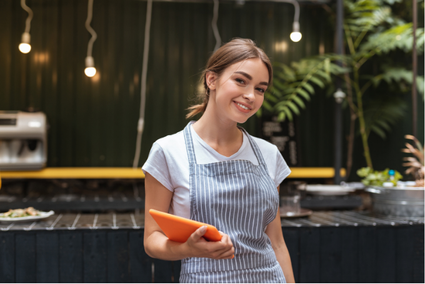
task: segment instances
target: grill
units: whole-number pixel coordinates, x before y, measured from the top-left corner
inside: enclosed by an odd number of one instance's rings
[[[123,181],[87,180],[83,181],[77,180],[51,180],[29,181],[12,180],[7,182],[3,187],[0,193],[0,212],[4,212],[10,209],[33,207],[39,210],[44,211],[54,210],[54,211],[91,212],[96,213],[111,210],[123,211],[126,210],[139,210],[144,208],[144,185],[142,181]]]
[[[64,214],[56,214],[41,221],[29,222],[0,223],[0,229],[3,231],[9,231],[22,230],[26,231],[37,230],[86,230],[109,229],[113,230],[124,229],[140,229],[144,228],[144,214],[128,213],[114,213],[92,214],[70,213]],[[329,211],[325,212],[314,212],[307,218],[281,219],[282,227],[316,227],[363,226],[388,226],[411,225],[424,224],[424,218],[412,217],[400,218],[374,216],[367,212],[343,211]]]

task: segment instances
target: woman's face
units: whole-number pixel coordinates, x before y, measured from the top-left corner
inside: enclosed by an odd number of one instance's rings
[[[250,117],[258,111],[262,104],[264,99],[264,94],[268,86],[269,80],[269,74],[266,65],[258,58],[244,60],[228,67],[217,79],[215,74],[207,74],[207,82],[211,81],[210,89],[215,92],[215,96],[209,99],[215,99],[215,103],[217,107],[217,111],[220,119],[225,118],[229,119],[238,123],[244,123]],[[213,79],[208,77],[213,75]]]

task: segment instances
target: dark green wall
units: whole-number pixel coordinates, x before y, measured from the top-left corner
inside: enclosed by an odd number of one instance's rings
[[[95,0],[92,25],[98,36],[93,48],[93,55],[98,74],[90,79],[84,75],[84,61],[90,36],[84,26],[87,15],[87,1],[77,0],[26,0],[35,13],[30,27],[32,51],[26,55],[20,53],[17,47],[25,27],[26,12],[22,10],[18,0],[1,0],[0,5],[0,110],[26,110],[30,108],[46,112],[49,122],[48,167],[65,166],[102,166],[131,167],[133,162],[140,100],[140,76],[142,64],[146,1],[124,0]],[[160,137],[179,131],[186,125],[185,109],[192,104],[198,88],[199,75],[215,45],[211,24],[213,7],[212,0],[204,3],[154,2],[153,7],[147,88],[146,114],[140,162],[142,166],[153,142]],[[218,26],[222,40],[226,42],[235,37],[251,37],[274,60],[286,63],[319,53],[319,45],[325,53],[333,51],[333,33],[330,16],[320,5],[301,5],[300,23],[303,39],[298,43],[293,43],[289,40],[294,12],[293,5],[284,3],[250,2],[240,7],[231,2],[220,3]],[[333,166],[333,100],[321,95],[316,95],[301,116],[299,126],[303,153],[302,162],[304,166]],[[259,135],[258,119],[254,116],[244,125],[252,134]],[[391,139],[402,141],[397,131],[386,141],[379,141],[392,149],[398,149]],[[401,126],[407,127],[410,123],[406,120]],[[286,46],[286,50],[282,51],[282,41]]]

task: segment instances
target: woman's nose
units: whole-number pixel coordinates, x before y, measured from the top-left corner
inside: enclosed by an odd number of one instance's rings
[[[243,97],[251,101],[254,99],[255,95],[254,94],[254,90],[255,92],[254,88],[247,88],[245,92],[244,93]]]

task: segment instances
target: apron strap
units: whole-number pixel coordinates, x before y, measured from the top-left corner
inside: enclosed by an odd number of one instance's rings
[[[184,130],[184,135],[189,164],[190,165],[196,164],[196,159],[193,142],[191,131],[190,126],[191,128],[192,121],[187,124],[187,125]],[[249,141],[255,155],[260,165],[264,166],[267,171],[267,166],[262,154],[257,144],[243,127],[239,127],[246,135],[247,136]]]
[[[247,136],[252,148],[257,159],[260,165],[264,166],[267,171],[267,165],[261,152],[258,145],[253,139],[251,136],[244,128],[240,127],[239,127],[246,135]]]
[[[192,137],[190,128],[192,123],[192,121],[188,123],[184,130],[184,135],[186,147],[187,155],[188,155],[189,165],[193,165],[196,164],[196,159],[195,154]]]

